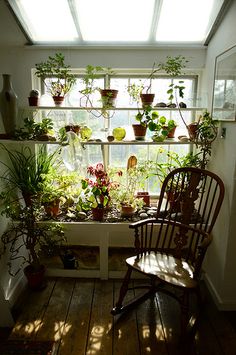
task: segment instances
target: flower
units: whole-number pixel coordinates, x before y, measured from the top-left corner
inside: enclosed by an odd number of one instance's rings
[[[86,197],[87,203],[88,204],[87,208],[91,207],[94,208],[99,207],[101,208],[107,206],[110,199],[109,193],[111,189],[116,189],[119,185],[115,182],[111,182],[110,178],[105,170],[103,163],[97,163],[95,167],[93,166],[87,166],[87,173],[91,176],[95,178],[93,179],[86,178],[82,180],[82,188]],[[117,174],[123,174],[120,170]]]

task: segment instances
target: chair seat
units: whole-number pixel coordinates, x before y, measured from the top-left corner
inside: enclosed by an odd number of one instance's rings
[[[175,285],[179,287],[195,288],[197,285],[197,281],[193,279],[193,268],[190,264],[183,260],[175,258],[175,257],[157,252],[150,252],[143,255],[139,257],[137,255],[130,257],[126,259],[126,263],[131,266],[136,270],[142,272],[146,274],[153,275],[161,280]]]

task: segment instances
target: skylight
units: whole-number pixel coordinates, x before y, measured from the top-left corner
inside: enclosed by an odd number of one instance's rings
[[[117,1],[105,0],[43,0],[37,1],[37,8],[33,0],[8,0],[9,5],[17,17],[30,43],[35,44],[75,44],[79,45],[100,44],[131,44],[156,45],[166,43],[184,43],[203,44],[213,25],[219,11],[228,0],[121,0]]]
[[[147,41],[149,37],[155,0],[148,0],[144,6],[144,0],[121,0],[117,1],[105,0],[96,1],[92,0],[75,0],[76,8],[82,36],[85,41],[117,41],[121,42],[134,41]]]

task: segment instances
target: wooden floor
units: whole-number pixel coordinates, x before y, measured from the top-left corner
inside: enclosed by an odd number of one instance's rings
[[[57,278],[59,279],[49,279],[47,287],[39,292],[27,291],[22,301],[18,306],[16,324],[10,336],[13,339],[17,338],[24,339],[53,340],[57,341],[57,355],[103,354],[108,355],[116,354],[125,355],[148,354],[162,355],[166,354],[170,355],[175,354],[236,355],[236,340],[235,313],[231,312],[229,317],[225,312],[219,312],[211,301],[207,300],[204,312],[194,339],[181,345],[179,341],[180,332],[178,319],[179,315],[179,310],[176,302],[167,295],[159,293],[152,298],[147,300],[136,308],[121,316],[112,317],[110,311],[116,299],[120,284],[119,280],[111,280],[105,281],[90,279]],[[132,290],[128,296],[132,297]]]

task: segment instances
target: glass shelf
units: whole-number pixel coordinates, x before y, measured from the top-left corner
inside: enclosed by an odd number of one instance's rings
[[[178,140],[174,139],[166,139],[165,141],[161,142],[155,142],[150,140],[140,141],[137,140],[127,141],[126,140],[109,142],[107,141],[95,141],[97,140],[89,141],[82,141],[80,142],[82,146],[87,145],[102,145],[100,146],[109,145],[160,145],[175,145],[194,144],[191,142],[182,142]],[[62,143],[58,141],[49,141],[41,140],[43,141],[35,140],[21,140],[5,139],[1,139],[0,142],[4,144],[4,143],[35,144],[56,144],[67,145],[66,141]]]
[[[87,107],[57,106],[28,106],[23,109],[33,111],[38,110],[72,110],[93,111],[103,111],[101,110],[108,111],[134,111],[143,110],[142,106],[138,108],[136,107],[118,107],[114,108],[104,109],[101,107]],[[181,113],[182,112],[186,112],[203,111],[207,109],[204,107],[188,107],[186,108],[180,108]],[[153,107],[152,110],[165,111],[179,111],[179,109],[178,108],[160,107]]]

